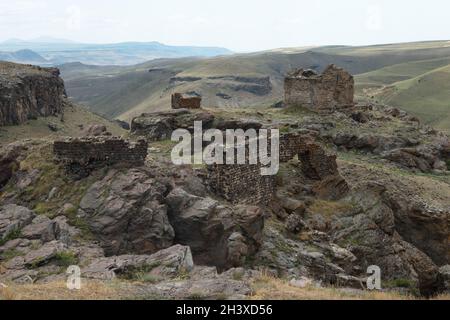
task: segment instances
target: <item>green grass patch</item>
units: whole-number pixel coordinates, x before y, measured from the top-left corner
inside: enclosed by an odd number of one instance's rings
[[[12,240],[13,240],[17,239],[21,237],[21,230],[16,228],[16,229],[11,230],[6,236],[1,239],[0,240],[0,246],[1,246]]]
[[[79,262],[79,260],[75,253],[74,253],[70,251],[64,251],[56,254],[54,259],[57,265],[63,267],[68,267],[72,265],[77,265]]]
[[[23,256],[24,254],[24,253],[19,251],[16,249],[10,249],[5,251],[0,255],[1,259],[2,260],[7,261],[19,256]]]

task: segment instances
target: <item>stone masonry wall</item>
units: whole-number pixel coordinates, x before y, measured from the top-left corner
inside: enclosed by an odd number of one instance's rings
[[[261,176],[261,164],[253,165],[248,164],[244,165],[215,165],[207,166],[208,173],[207,178],[209,185],[214,192],[233,203],[252,204],[266,204],[271,201],[275,191],[275,176]],[[298,155],[301,165],[302,170],[307,177],[311,179],[320,180],[328,176],[337,174],[336,156],[327,154],[320,146],[312,141],[311,137],[294,133],[280,135],[280,163],[287,162]]]
[[[65,164],[70,168],[79,168],[76,170],[86,169],[86,171],[94,168],[117,163],[123,163],[127,165],[138,166],[144,165],[145,160],[147,156],[148,145],[145,140],[139,140],[136,144],[116,137],[85,137],[83,138],[69,138],[54,142],[53,149],[56,160]]]
[[[275,190],[275,181],[274,176],[261,176],[260,165],[213,165],[208,167],[208,181],[210,186],[214,192],[232,203],[249,204],[267,204],[271,200]]]
[[[260,171],[261,165],[250,165],[215,165],[207,166],[208,174],[208,183],[214,192],[233,203],[252,204],[266,204],[271,201],[275,193],[275,176],[262,176]],[[328,155],[319,144],[315,143],[310,136],[293,133],[280,135],[280,163],[285,163],[292,159],[297,155],[301,163],[302,170],[306,177],[315,180],[322,180],[330,176],[339,175],[335,155]]]
[[[331,109],[348,107],[354,105],[354,80],[353,76],[344,70],[333,65],[331,65],[320,75],[311,70],[307,70],[299,69],[288,75],[285,79],[285,103],[288,105],[299,105],[313,109]]]
[[[172,96],[171,101],[172,109],[197,109],[201,108],[201,102],[202,98],[200,97],[184,97],[182,94],[178,93],[174,93]]]

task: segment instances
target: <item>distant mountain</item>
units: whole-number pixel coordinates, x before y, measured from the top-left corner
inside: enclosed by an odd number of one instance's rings
[[[44,37],[32,40],[11,39],[4,42],[0,43],[0,51],[4,51],[9,52],[21,50],[33,50],[54,65],[77,62],[93,65],[132,65],[160,58],[204,57],[211,57],[232,54],[230,50],[224,48],[216,47],[184,46],[173,46],[167,45],[157,42],[127,42],[111,44],[87,44],[72,42],[68,40]]]
[[[0,60],[5,61],[20,63],[29,64],[34,64],[45,65],[49,64],[49,61],[48,61],[37,53],[31,50],[25,49],[24,50],[20,50],[15,52],[0,52]]]
[[[142,113],[170,108],[171,94],[175,92],[194,92],[203,96],[202,104],[207,107],[261,107],[268,106],[283,99],[283,85],[284,75],[294,67],[311,68],[321,72],[328,64],[333,63],[346,69],[356,76],[356,100],[386,103],[401,108],[420,118],[424,123],[433,125],[442,130],[450,131],[450,41],[435,41],[359,47],[337,46],[280,49],[262,52],[207,58],[160,59],[133,66],[91,66],[78,64],[62,65],[61,70],[68,93],[74,100],[89,106],[90,110],[101,114],[109,118],[118,118],[128,120]]]

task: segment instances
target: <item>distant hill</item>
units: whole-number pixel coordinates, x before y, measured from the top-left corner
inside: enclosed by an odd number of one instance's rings
[[[170,108],[170,95],[174,92],[194,92],[202,95],[204,105],[211,107],[231,107],[266,106],[283,99],[283,80],[285,73],[295,67],[312,68],[320,71],[329,64],[333,63],[345,68],[356,75],[357,97],[359,101],[370,100],[394,104],[418,116],[426,123],[435,124],[444,129],[450,129],[450,124],[446,118],[450,110],[447,83],[432,80],[436,79],[444,80],[448,74],[443,68],[450,64],[450,42],[445,41],[396,44],[361,47],[333,46],[312,48],[296,48],[282,49],[246,54],[238,54],[208,58],[159,59],[132,66],[118,67],[106,66],[102,67],[79,64],[70,64],[61,66],[62,73],[69,95],[77,101],[88,105],[90,109],[111,118],[118,117],[126,120],[143,112]],[[270,88],[263,83],[268,76],[270,80]],[[419,83],[417,77],[424,78]]]
[[[13,52],[0,52],[0,61],[6,61],[19,63],[32,64],[46,65],[50,63],[44,58],[37,53],[31,50],[23,49],[25,50],[21,50]]]
[[[66,63],[77,62],[94,65],[131,65],[141,63],[149,60],[161,58],[174,58],[195,56],[202,57],[210,57],[231,54],[230,50],[224,48],[214,47],[180,46],[173,46],[162,44],[158,42],[128,42],[112,44],[87,44],[72,42],[68,40],[48,38],[37,38],[39,39],[29,40],[11,39],[4,42],[0,43],[0,51],[15,51],[27,49],[35,51],[47,60],[54,65]]]
[[[417,116],[425,122],[431,124],[435,127],[444,130],[450,131],[450,58],[445,58],[397,65],[358,76],[357,79],[361,81],[359,89],[370,100],[384,103],[399,107]]]

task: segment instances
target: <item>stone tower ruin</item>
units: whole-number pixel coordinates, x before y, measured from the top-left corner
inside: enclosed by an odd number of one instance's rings
[[[298,105],[312,109],[333,109],[349,107],[354,105],[354,79],[352,75],[343,69],[339,68],[334,65],[329,65],[321,75],[312,70],[297,69],[290,73],[285,78],[285,103],[288,105]]]
[[[199,96],[192,96],[184,95],[180,93],[174,93],[171,98],[171,103],[172,109],[199,109],[201,108],[201,104],[202,98]]]

